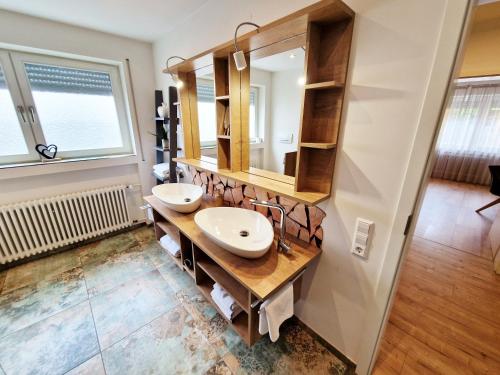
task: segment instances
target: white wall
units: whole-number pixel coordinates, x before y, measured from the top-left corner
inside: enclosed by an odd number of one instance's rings
[[[142,183],[144,192],[149,192],[154,181],[150,171],[155,156],[153,150],[155,138],[147,134],[146,130],[154,132],[154,124],[152,120],[154,112],[154,88],[153,57],[151,44],[117,36],[10,12],[0,10],[0,43],[78,55],[94,58],[123,62],[126,58],[130,59],[138,115],[146,161],[139,161],[132,164],[87,170],[73,171],[68,167],[66,172],[39,176],[5,179],[5,170],[0,181],[0,204],[15,202],[116,184],[135,184]],[[140,196],[140,190],[136,195]]]
[[[298,79],[304,74],[303,69],[272,72],[272,96],[271,100],[272,104],[271,111],[270,141],[272,153],[270,153],[267,163],[266,169],[281,173],[284,173],[284,166],[283,162],[285,153],[297,151],[303,93],[303,88],[298,83]],[[293,138],[292,144],[280,143],[279,139],[282,137],[289,137],[291,133]]]
[[[403,242],[404,219],[412,210],[419,181],[417,177],[423,170],[422,163],[428,151],[415,136],[426,126],[424,143],[430,143],[453,60],[467,1],[427,0],[346,0],[356,13],[356,18],[343,121],[335,173],[332,197],[319,205],[328,213],[324,222],[325,236],[322,256],[306,277],[302,302],[296,305],[296,313],[305,323],[358,364],[358,374],[367,373],[397,267]],[[315,2],[307,0],[244,1],[224,0],[209,0],[203,8],[172,33],[154,44],[157,84],[165,89],[169,79],[160,72],[164,62],[169,55],[190,56],[231,39],[235,24],[247,20],[265,24]],[[363,260],[349,254],[356,216],[375,221],[374,236],[368,260]],[[411,157],[413,149],[420,157],[415,169]],[[403,189],[406,180],[411,181],[411,189]],[[425,100],[434,95],[432,102]]]

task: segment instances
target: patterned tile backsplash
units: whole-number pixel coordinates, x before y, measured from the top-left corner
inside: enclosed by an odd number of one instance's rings
[[[250,203],[250,199],[267,200],[278,203],[285,207],[287,215],[286,220],[286,225],[287,233],[320,248],[323,240],[323,229],[321,225],[326,213],[318,207],[308,206],[285,197],[279,196],[259,188],[255,188],[221,176],[202,171],[189,167],[192,183],[202,187],[205,194],[211,197],[215,197],[217,193],[223,196],[224,201],[231,206],[255,210],[265,215],[274,227],[279,227],[280,213],[276,210],[270,209],[267,207],[255,206]]]

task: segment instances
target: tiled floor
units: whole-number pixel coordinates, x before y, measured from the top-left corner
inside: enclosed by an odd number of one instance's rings
[[[83,247],[22,265],[0,273],[0,375],[43,374],[120,374],[294,374],[344,374],[347,366],[298,324],[291,323],[286,325],[278,342],[273,344],[265,337],[251,348],[246,346],[197,290],[192,279],[178,268],[156,243],[151,228],[142,227]]]

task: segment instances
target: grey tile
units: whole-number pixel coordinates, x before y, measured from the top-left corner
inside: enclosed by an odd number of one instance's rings
[[[137,277],[145,273],[155,269],[153,262],[144,254],[139,246],[136,246],[123,251],[112,252],[104,259],[99,258],[99,260],[92,262],[88,262],[83,265],[83,269],[90,297],[107,291],[129,280]]]
[[[71,270],[58,275],[57,278],[48,281],[44,281],[21,288],[16,289],[6,294],[0,295],[0,337],[2,337],[46,318],[62,310],[75,305],[88,298],[86,287],[81,268],[75,268]]]
[[[98,354],[67,373],[66,375],[105,375],[105,371],[103,365],[102,358],[100,354]]]
[[[162,276],[167,282],[170,287],[174,292],[185,291],[191,291],[194,293],[197,289],[194,281],[192,277],[188,275],[188,273],[182,270],[175,264],[173,260],[168,262],[157,268]]]
[[[137,241],[138,241],[141,246],[152,242],[156,242],[155,234],[153,226],[145,226],[145,225],[141,227],[132,231],[132,234]]]
[[[4,285],[2,291],[2,295],[15,289],[30,285],[35,284],[41,281],[48,281],[57,277],[61,274],[74,268],[80,266],[80,258],[77,250],[70,250],[40,259],[9,269],[6,276]]]
[[[173,293],[159,273],[155,270],[135,279],[131,280],[112,290],[97,296],[91,299],[91,303],[93,311],[100,344],[103,349],[108,347],[172,308],[178,304],[178,301]]]
[[[234,374],[302,374],[306,373],[317,374],[331,374],[341,375],[346,373],[348,367],[300,326],[289,321],[280,328],[280,337],[277,342],[272,343],[267,336],[263,337],[251,347],[246,346],[243,341],[231,338],[223,343],[228,346],[228,351],[223,357],[225,363]],[[216,347],[222,344],[218,343]]]
[[[63,374],[83,362],[97,354],[99,349],[88,300],[80,304],[65,310],[53,316],[14,333],[0,340],[0,364],[6,373],[19,375],[28,374],[48,374],[52,375]]]
[[[216,364],[219,359],[215,350],[206,342],[201,334],[197,329],[194,320],[182,306],[178,306],[113,346],[102,353],[107,375],[138,374],[203,374]]]
[[[1,294],[4,284],[7,273],[7,271],[3,271],[1,272],[0,273],[0,294]]]
[[[97,241],[82,247],[78,251],[81,261],[83,265],[94,262],[104,261],[114,253],[125,251],[135,247],[139,246],[139,242],[135,238],[131,232],[127,232],[103,240]]]
[[[169,264],[173,262],[171,256],[167,253],[165,249],[163,249],[157,241],[155,241],[140,245],[143,251],[149,258],[153,262],[156,267],[160,267],[166,264]]]

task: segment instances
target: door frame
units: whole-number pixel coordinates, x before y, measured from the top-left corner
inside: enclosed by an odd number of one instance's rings
[[[385,305],[381,304],[379,314],[372,319],[373,324],[380,324],[376,337],[368,337],[362,346],[371,352],[371,357],[367,371],[368,375],[372,372],[378,357],[380,346],[390,315],[399,284],[401,270],[409,250],[435,159],[435,150],[444,117],[451,100],[453,89],[453,83],[459,73],[465,50],[465,45],[471,30],[471,23],[474,10],[477,5],[477,0],[468,0],[464,9],[459,7],[447,7],[441,32],[440,39],[425,99],[422,107],[421,116],[416,132],[400,197],[390,236],[388,249],[379,274],[379,279],[375,289],[375,300],[380,301],[385,301]],[[453,32],[456,28],[460,30],[458,44],[455,39]],[[391,253],[391,249],[400,249],[400,251]],[[441,94],[445,89],[445,96]]]

